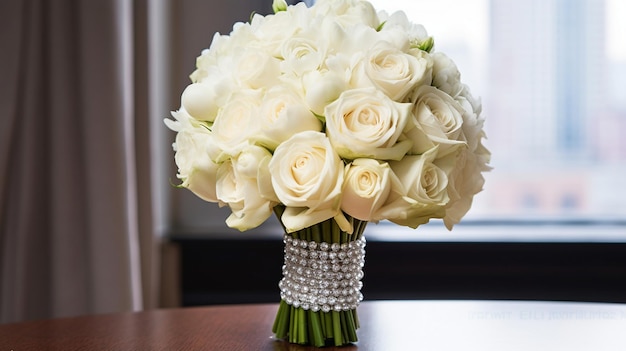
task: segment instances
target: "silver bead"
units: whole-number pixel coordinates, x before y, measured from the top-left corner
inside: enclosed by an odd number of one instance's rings
[[[279,284],[281,299],[293,306],[316,311],[347,310],[356,308],[362,299],[360,292],[362,284],[359,280],[363,277],[364,253],[365,242],[362,238],[353,242],[341,244],[336,243],[330,244],[325,242],[319,243],[296,239],[286,235],[283,239],[285,246],[285,263],[281,268],[284,275]]]

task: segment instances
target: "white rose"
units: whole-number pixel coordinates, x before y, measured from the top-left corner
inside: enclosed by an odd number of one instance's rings
[[[310,10],[316,15],[321,16],[331,16],[336,18],[334,19],[345,27],[356,24],[363,24],[376,29],[380,23],[375,9],[372,4],[367,1],[357,0],[317,0]]]
[[[245,147],[249,144],[251,139],[259,133],[259,127],[258,112],[261,101],[261,95],[259,91],[244,90],[233,94],[226,104],[220,109],[212,127],[214,142],[209,150],[210,155],[215,162],[222,162],[229,157],[237,155]]]
[[[233,52],[238,48],[252,46],[256,47],[261,44],[261,43],[250,23],[246,22],[235,22],[232,27],[232,31],[228,34],[229,40],[222,43],[217,47],[212,43],[210,48],[218,58],[225,55],[233,55]]]
[[[209,49],[204,49],[201,54],[201,55],[196,58],[196,68],[189,76],[192,83],[196,83],[202,80],[207,77],[208,73],[207,67],[215,66],[215,60],[213,56],[209,54]]]
[[[389,30],[379,31],[378,30],[377,35],[380,41],[384,42],[396,49],[404,53],[408,52],[411,47],[410,37],[407,32],[397,27]]]
[[[453,225],[457,224],[470,208],[475,194],[483,190],[484,180],[482,173],[491,169],[488,165],[491,155],[488,149],[482,144],[482,140],[485,136],[483,125],[484,120],[475,114],[466,113],[464,116],[464,122],[463,129],[468,141],[466,148],[461,148],[458,154],[452,154],[446,158],[454,157],[455,168],[449,176],[450,182],[449,189],[450,199],[444,219],[444,223],[448,229],[452,229]]]
[[[429,53],[419,49],[412,48],[408,50],[409,54],[415,57],[418,61],[420,65],[420,70],[417,72],[421,72],[421,77],[417,83],[416,87],[423,85],[432,85],[432,74],[434,65],[434,61]]]
[[[181,186],[187,188],[199,197],[206,201],[213,202],[218,202],[216,191],[217,164],[212,161],[207,151],[207,147],[212,141],[212,136],[210,131],[196,122],[183,109],[176,112],[172,112],[172,115],[177,121],[165,120],[166,125],[171,129],[177,132],[176,139],[173,147],[175,151],[175,162],[178,168],[178,172],[177,176],[182,182]]]
[[[277,204],[272,193],[266,193],[269,184],[265,183],[270,179],[267,164],[271,156],[270,152],[261,147],[250,145],[244,149],[236,156],[220,164],[217,174],[216,193],[220,203],[228,205],[232,212],[226,220],[227,226],[243,231],[257,227],[273,214],[272,208]]]
[[[339,21],[347,27],[353,24],[364,24],[369,27],[374,28],[378,28],[381,22],[378,17],[376,10],[370,2],[358,0],[353,4],[339,17]]]
[[[416,90],[412,99],[414,102],[412,117],[407,126],[405,133],[409,139],[413,140],[413,145],[411,151],[412,154],[420,154],[430,149],[435,145],[439,145],[439,157],[455,151],[458,147],[466,143],[466,139],[463,131],[465,109],[461,105],[447,94],[431,86],[421,86]]]
[[[233,30],[230,34],[222,34],[218,32],[215,33],[208,49],[202,52],[203,56],[211,57],[211,60],[215,60],[219,57],[230,52],[236,44],[232,39],[238,36]],[[240,39],[238,40],[243,40],[243,35],[240,31],[239,35]],[[236,22],[233,26],[233,29],[239,26]],[[196,59],[196,65],[199,65],[199,61]]]
[[[218,110],[227,100],[232,90],[233,84],[229,79],[215,75],[209,75],[207,79],[201,82],[191,84],[186,87],[181,96],[181,104],[190,115],[196,119],[204,121],[213,122],[217,114]]]
[[[320,36],[319,28],[314,28],[309,30],[300,32],[284,41],[281,46],[281,56],[283,60],[280,65],[281,71],[288,75],[292,75],[298,77],[307,72],[318,70],[323,64],[326,57],[326,53],[327,49],[326,40],[323,36]]]
[[[411,92],[416,85],[422,84],[426,81],[430,82],[430,72],[432,69],[432,63],[424,56],[415,56],[404,52],[386,42],[378,42],[364,54],[363,58],[357,64],[353,73],[354,86],[361,87],[372,85],[380,90],[393,100],[403,102],[408,93]]]
[[[351,6],[358,0],[317,0],[314,4],[310,9],[313,14],[317,16],[324,16],[339,15],[344,13]]]
[[[480,115],[482,111],[482,103],[480,99],[473,96],[470,89],[467,85],[463,84],[462,86],[463,88],[460,93],[455,99],[462,105],[467,107],[466,102],[470,106],[465,109],[472,114]]]
[[[210,76],[211,82],[215,79],[214,75],[216,70],[219,72],[227,72],[230,76],[233,69],[233,61],[237,58],[233,56],[243,48],[251,46],[258,43],[248,24],[239,22],[234,24],[232,32],[228,35],[223,35],[218,32],[214,34],[209,48],[203,50],[200,56],[196,58],[196,69],[190,76],[193,83],[204,81]]]
[[[235,61],[235,65],[232,70],[235,79],[239,84],[243,88],[255,89],[266,88],[274,85],[278,83],[278,78],[280,71],[280,61],[268,53],[253,47],[244,47],[231,56]]]
[[[306,131],[294,135],[289,139],[277,147],[271,160],[269,166],[273,188],[279,200],[286,208],[280,219],[288,232],[293,232],[321,222],[330,218],[335,218],[344,231],[353,232],[340,210],[344,165],[338,154],[334,150],[325,134],[312,131]]]
[[[456,167],[450,175],[450,195],[451,199],[447,207],[446,215],[443,219],[444,223],[449,230],[460,221],[470,208],[475,194],[483,190],[484,180],[482,173],[490,169],[486,164],[489,158],[487,151],[484,158],[465,149],[457,154]]]
[[[386,11],[381,11],[378,13],[380,20],[384,25],[380,31],[383,35],[388,31],[396,35],[397,32],[405,33],[412,47],[418,47],[425,41],[430,40],[427,32],[423,25],[411,22],[403,11],[397,11],[389,15]]]
[[[266,16],[255,14],[250,23],[252,31],[257,39],[256,45],[273,56],[280,57],[280,50],[283,42],[297,33],[309,27],[312,20],[311,13],[304,3],[299,3],[288,7],[286,11],[282,11],[273,15]]]
[[[268,91],[265,95],[258,116],[260,127],[260,134],[256,137],[259,143],[273,150],[281,143],[288,139],[294,134],[305,130],[321,131],[322,127],[322,123],[308,108],[300,96],[287,86],[275,86]]]
[[[463,115],[463,133],[465,136],[467,143],[469,152],[476,154],[481,160],[478,162],[489,163],[490,152],[482,145],[482,139],[486,137],[484,129],[484,118],[481,114],[482,106],[480,100],[473,97],[468,87],[464,85],[464,89],[456,99],[465,111]]]
[[[364,47],[368,47],[374,43],[383,40],[380,34],[375,28],[362,24],[355,24],[348,27],[343,27],[332,17],[323,17],[321,24],[318,28],[313,27],[317,38],[323,38],[325,45],[328,59],[335,55],[343,55],[350,57],[356,54],[360,54],[364,51]]]
[[[344,212],[355,218],[365,221],[373,221],[377,220],[377,213],[382,206],[386,203],[392,190],[401,187],[397,178],[391,169],[388,163],[372,159],[361,158],[355,160],[346,166],[345,170],[342,201],[341,207]]]
[[[338,99],[326,107],[325,111],[326,125],[326,131],[332,143],[339,155],[345,158],[352,159],[364,157],[385,160],[391,159],[398,160],[402,158],[411,147],[411,140],[402,139],[402,134],[410,114],[411,104],[395,102],[375,88],[350,89],[342,93]]]
[[[454,98],[462,92],[463,86],[460,79],[461,75],[454,61],[444,54],[440,52],[436,52],[431,55],[434,63],[433,68],[433,76],[432,85],[438,88]]]
[[[362,24],[356,24],[348,28],[343,27],[332,17],[324,17],[318,16],[311,19],[307,27],[295,33],[290,38],[285,38],[281,44],[280,56],[283,60],[281,67],[282,72],[291,79],[296,79],[310,72],[316,72],[324,73],[330,68],[328,60],[334,60],[337,55],[347,62],[340,67],[336,73],[341,76],[345,75],[347,81],[351,68],[350,62],[352,55],[363,52],[363,43],[372,43],[380,40],[378,34],[375,29]]]
[[[318,115],[322,116],[327,105],[337,99],[342,92],[348,88],[348,85],[345,79],[333,71],[326,71],[322,72],[318,71],[311,71],[305,75],[302,79],[306,102],[312,112]]]
[[[231,39],[230,36],[222,35],[219,33],[215,33],[211,43],[210,49],[203,49],[200,55],[196,59],[196,70],[193,71],[190,76],[192,82],[195,83],[202,81],[209,75],[209,72],[218,66],[218,54],[220,47],[228,47]]]
[[[391,161],[390,165],[393,171],[404,186],[405,192],[400,200],[401,206],[396,202],[393,207],[394,211],[388,209],[385,213],[387,219],[395,223],[413,228],[426,223],[432,218],[443,218],[446,213],[445,207],[449,201],[448,190],[448,175],[452,170],[453,164],[443,164],[443,168],[433,162],[438,152],[436,147],[421,155],[413,156],[407,156],[400,161]]]

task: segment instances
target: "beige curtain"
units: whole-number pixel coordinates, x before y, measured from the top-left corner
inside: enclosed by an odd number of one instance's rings
[[[151,192],[150,123],[162,123],[163,115],[152,121],[149,116],[148,1],[21,0],[0,1],[0,323],[83,314],[139,310],[157,306],[158,239],[154,236]]]

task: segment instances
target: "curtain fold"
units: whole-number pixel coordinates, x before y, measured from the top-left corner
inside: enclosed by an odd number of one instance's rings
[[[64,1],[27,0],[1,2],[0,7],[0,45],[1,59],[0,76],[3,82],[0,90],[0,323],[84,314],[139,310],[155,306],[157,299],[158,241],[153,232],[150,166],[150,147],[148,94],[147,1]]]

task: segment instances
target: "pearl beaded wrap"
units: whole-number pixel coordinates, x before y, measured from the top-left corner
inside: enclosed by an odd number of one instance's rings
[[[283,267],[283,277],[279,284],[282,299],[288,304],[305,310],[329,312],[355,309],[363,299],[361,292],[365,252],[365,237],[344,244],[310,241],[295,239],[286,234],[284,238],[285,248],[285,263]]]

